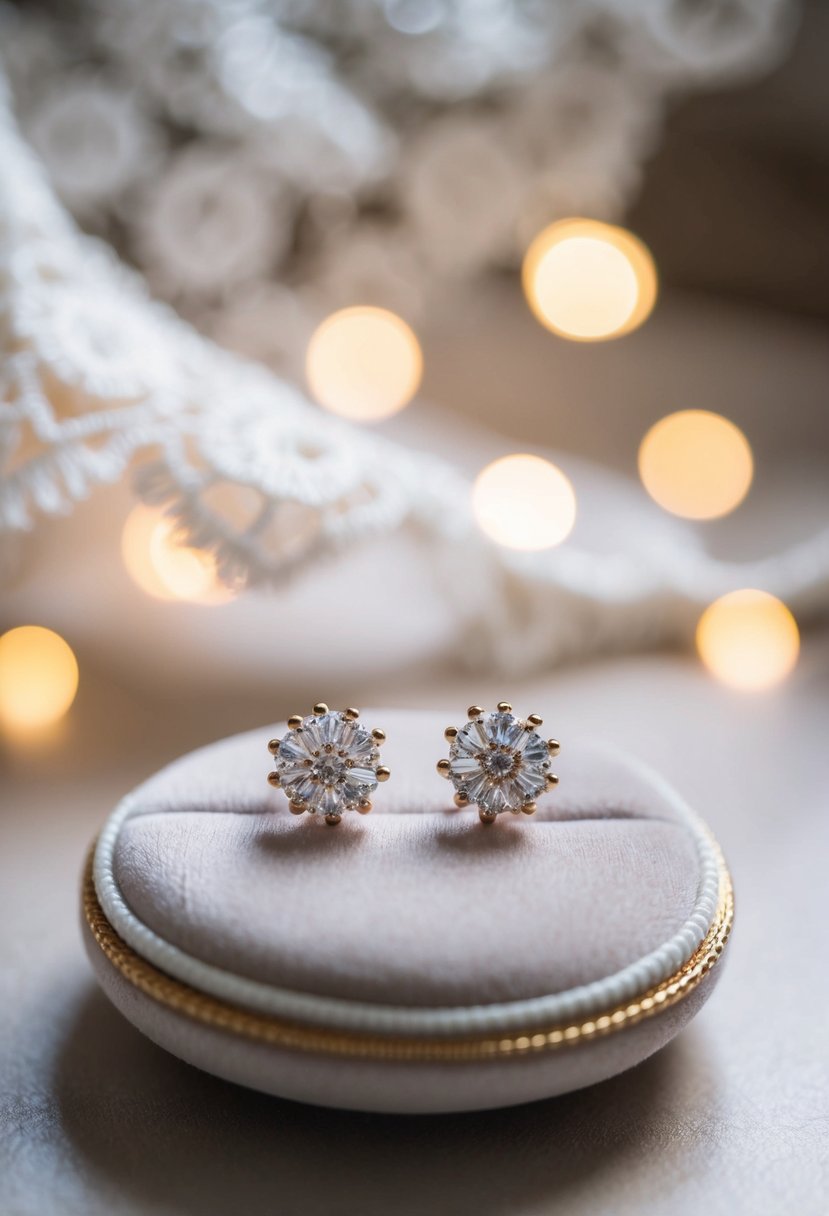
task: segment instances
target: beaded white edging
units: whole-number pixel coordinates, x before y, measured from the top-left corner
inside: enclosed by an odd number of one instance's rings
[[[565,1023],[634,998],[674,974],[695,953],[711,927],[719,903],[720,861],[705,825],[659,776],[639,765],[660,791],[694,839],[701,871],[695,907],[683,926],[663,945],[611,976],[563,992],[515,1001],[475,1006],[421,1008],[391,1006],[302,993],[242,977],[194,957],[155,933],[130,910],[115,880],[113,863],[115,847],[122,825],[139,806],[135,794],[127,795],[110,815],[98,839],[94,859],[94,883],[98,900],[111,926],[135,952],[175,979],[224,1001],[263,1014],[334,1030],[391,1035],[467,1035],[524,1031],[536,1025]]]

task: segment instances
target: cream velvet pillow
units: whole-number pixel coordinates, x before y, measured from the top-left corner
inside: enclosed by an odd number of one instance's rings
[[[284,795],[266,785],[268,738],[285,730],[279,725],[231,738],[180,759],[138,788],[117,807],[101,834],[83,896],[89,954],[105,992],[135,1025],[179,1057],[220,1076],[286,1097],[338,1107],[407,1112],[471,1109],[523,1102],[593,1083],[641,1061],[674,1036],[709,995],[730,926],[733,905],[727,869],[707,829],[664,782],[642,766],[592,744],[566,740],[556,766],[562,782],[531,817],[503,815],[491,828],[480,825],[475,809],[455,810],[450,786],[434,772],[450,713],[371,710],[363,718],[387,729],[383,758],[393,777],[377,791],[370,817],[348,813],[338,827],[289,815]]]

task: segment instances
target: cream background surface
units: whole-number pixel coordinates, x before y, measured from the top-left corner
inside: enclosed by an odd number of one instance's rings
[[[3,922],[0,1186],[3,1212],[95,1216],[113,1213],[311,1213],[507,1213],[528,1216],[562,1209],[569,1215],[664,1213],[821,1213],[826,1182],[827,1046],[825,969],[815,965],[825,947],[826,767],[829,649],[814,638],[792,683],[769,697],[744,699],[711,683],[690,659],[656,656],[599,664],[508,690],[513,703],[540,711],[562,738],[589,733],[646,756],[707,817],[732,863],[739,905],[728,966],[708,1005],[673,1044],[633,1071],[579,1093],[501,1112],[435,1117],[391,1117],[329,1112],[255,1094],[198,1072],[151,1044],[108,1005],[91,976],[77,927],[77,886],[87,843],[121,793],[161,764],[199,743],[298,709],[278,690],[266,701],[205,700],[186,712],[173,700],[135,698],[88,675],[74,720],[48,750],[10,753],[4,800],[0,895]],[[468,679],[446,675],[437,695],[447,709],[468,703]],[[401,691],[400,704],[429,706],[435,689],[415,682]],[[475,699],[491,703],[508,692],[485,680],[475,686]],[[381,699],[377,687],[366,689],[365,702]]]

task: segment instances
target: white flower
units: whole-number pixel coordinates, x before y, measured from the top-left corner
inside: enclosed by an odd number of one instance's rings
[[[513,226],[523,190],[526,167],[515,160],[508,145],[504,127],[497,120],[471,119],[447,120],[428,137],[424,137],[407,153],[402,169],[401,201],[418,233],[421,249],[430,260],[453,272],[464,272],[498,260],[512,245]]]
[[[48,282],[41,289],[22,292],[12,323],[14,334],[34,351],[40,363],[49,368],[59,383],[77,388],[104,404],[142,398],[152,389],[171,392],[176,382],[176,365],[172,350],[173,332],[163,324],[147,300],[131,298],[120,285],[90,276],[75,282]]]
[[[755,72],[771,63],[779,54],[781,39],[794,30],[791,7],[782,0],[724,0],[720,3],[686,4],[671,0],[643,0],[641,15],[647,30],[663,53],[665,65],[670,64],[674,76],[684,67],[690,72],[710,79],[719,75],[728,76],[736,72]]]
[[[59,81],[41,101],[26,123],[26,133],[43,161],[58,192],[75,211],[82,213],[121,194],[131,182],[150,168],[154,150],[149,128],[132,95],[92,79],[78,78]]]
[[[138,240],[141,255],[152,271],[154,281],[182,294],[221,294],[227,287],[269,272],[287,245],[292,229],[292,201],[277,181],[265,181],[254,168],[215,149],[197,146],[179,156],[144,201],[137,214]]]

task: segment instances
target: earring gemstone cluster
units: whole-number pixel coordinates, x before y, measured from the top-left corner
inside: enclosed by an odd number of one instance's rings
[[[267,775],[270,785],[282,788],[289,801],[290,810],[295,814],[321,815],[330,826],[338,824],[345,812],[355,810],[366,815],[372,808],[371,797],[378,784],[390,778],[390,770],[380,763],[380,748],[386,737],[381,729],[369,730],[358,724],[359,711],[352,708],[331,712],[326,704],[318,703],[308,717],[294,716],[288,719],[289,730],[283,737],[270,740],[268,748],[274,759],[274,769]]]
[[[450,744],[449,758],[439,760],[437,771],[452,782],[456,791],[454,801],[459,808],[476,803],[482,823],[492,824],[502,812],[532,814],[536,809],[536,798],[558,783],[558,777],[550,770],[551,758],[559,753],[560,745],[556,739],[544,740],[538,732],[543,720],[533,713],[524,721],[515,716],[509,702],[499,702],[496,711],[488,712],[476,705],[469,707],[467,723],[462,728],[446,727],[445,737]]]

